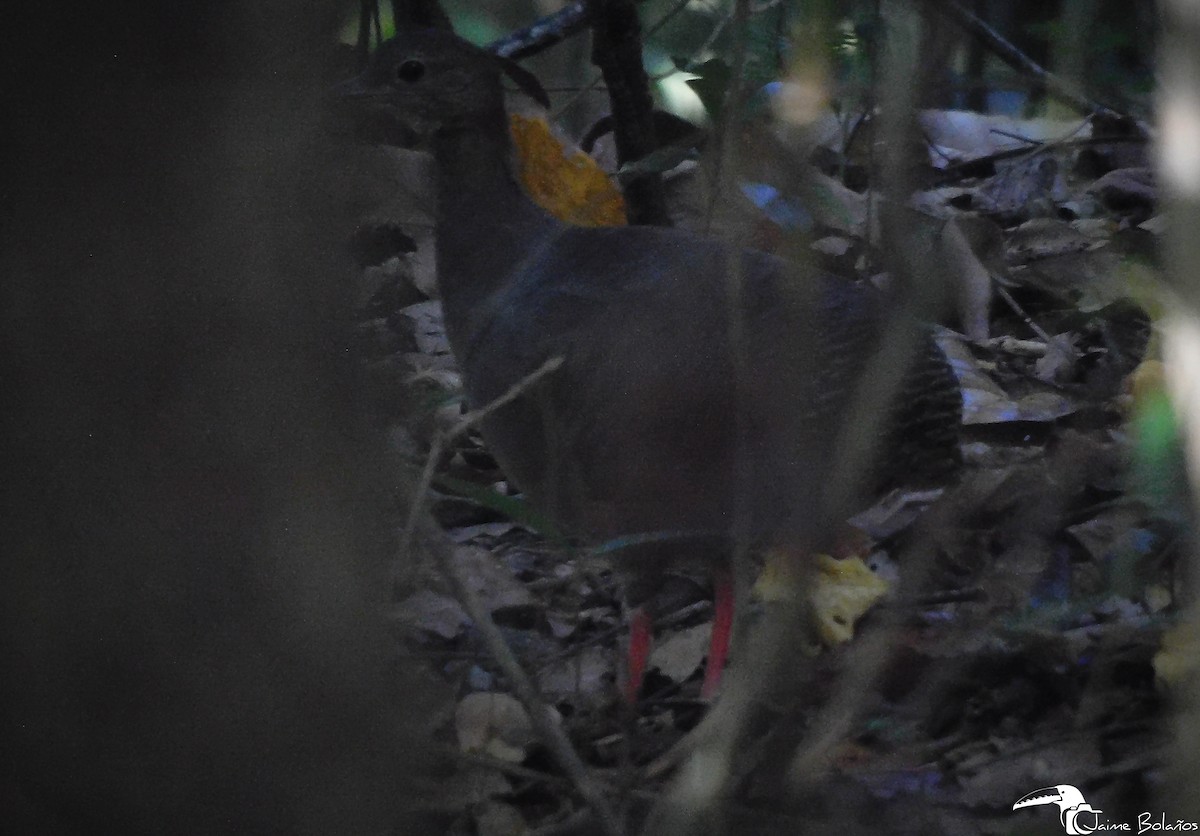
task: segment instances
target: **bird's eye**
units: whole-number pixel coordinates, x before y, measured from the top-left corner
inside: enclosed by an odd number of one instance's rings
[[[396,69],[396,79],[410,84],[419,81],[423,76],[425,72],[425,66],[421,61],[410,59],[399,64]]]

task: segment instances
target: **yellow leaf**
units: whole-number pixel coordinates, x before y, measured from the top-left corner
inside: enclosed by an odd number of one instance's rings
[[[1197,651],[1200,647],[1200,623],[1193,619],[1189,619],[1178,624],[1163,634],[1160,648],[1153,658],[1153,666],[1156,676],[1156,681],[1161,689],[1168,690],[1186,685],[1194,678],[1197,672]]]
[[[853,636],[855,623],[888,591],[888,583],[870,570],[859,557],[838,560],[821,554],[818,558],[818,570],[811,596],[817,629],[822,641],[829,646],[848,642]]]
[[[809,587],[808,598],[812,608],[814,625],[821,642],[830,647],[850,641],[857,621],[888,592],[889,584],[877,575],[858,557],[835,559],[827,555],[816,555],[816,571],[804,574],[803,582]],[[776,552],[770,555],[755,587],[755,591],[763,601],[794,600],[799,593],[801,569],[787,555]]]
[[[619,226],[626,224],[624,198],[607,175],[590,156],[579,150],[569,154],[564,146],[555,136],[544,119],[513,114],[509,120],[517,151],[519,175],[522,184],[534,201],[562,221],[581,226]]]

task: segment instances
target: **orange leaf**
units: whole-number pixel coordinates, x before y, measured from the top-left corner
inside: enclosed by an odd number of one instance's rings
[[[626,223],[623,196],[592,158],[579,150],[570,155],[544,119],[513,114],[511,118],[511,129],[517,150],[519,174],[522,185],[537,203],[560,220],[579,226],[620,226]]]

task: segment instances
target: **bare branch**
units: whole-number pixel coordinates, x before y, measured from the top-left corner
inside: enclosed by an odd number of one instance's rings
[[[1065,80],[1039,65],[980,18],[954,0],[925,0],[938,11],[947,16],[1011,67],[1043,84],[1048,92],[1084,112],[1128,122],[1128,117],[1087,96]]]
[[[590,19],[587,2],[583,0],[576,0],[557,12],[489,44],[487,48],[500,56],[517,60],[535,55],[584,30],[588,27]]]

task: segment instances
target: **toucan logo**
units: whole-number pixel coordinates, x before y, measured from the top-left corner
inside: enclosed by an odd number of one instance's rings
[[[1099,823],[1097,815],[1103,811],[1092,808],[1085,800],[1082,794],[1076,787],[1069,785],[1058,785],[1040,789],[1026,795],[1013,804],[1013,810],[1039,805],[1056,804],[1060,811],[1060,820],[1068,836],[1085,836],[1098,830]]]

